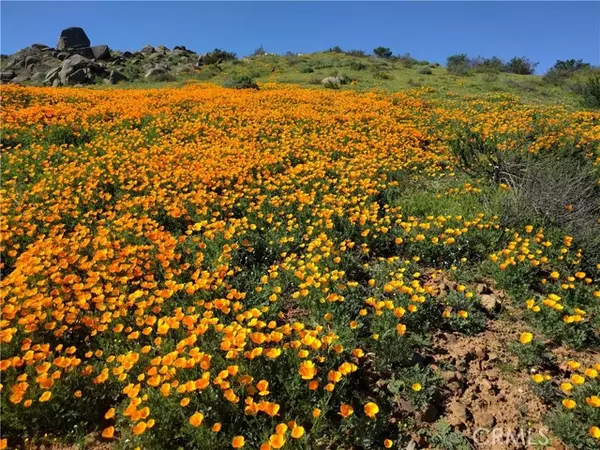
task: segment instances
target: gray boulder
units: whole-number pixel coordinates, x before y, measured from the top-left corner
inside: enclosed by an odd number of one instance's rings
[[[51,50],[48,45],[43,44],[35,43],[37,44],[32,44],[31,47],[35,49],[43,51],[44,50]]]
[[[66,52],[61,52],[57,54],[56,57],[58,59],[61,61],[62,61],[69,57],[69,54]]]
[[[85,47],[90,47],[90,41],[83,29],[79,27],[70,27],[62,30],[58,40],[57,48],[62,51],[68,51],[72,49],[84,48]]]
[[[74,85],[82,83],[87,83],[93,81],[93,73],[101,71],[101,67],[97,64],[89,59],[77,54],[63,61],[59,74],[61,83],[64,85]]]
[[[19,84],[26,81],[30,80],[30,78],[29,74],[25,73],[23,73],[18,75],[11,80],[11,83],[15,84]]]
[[[46,85],[52,85],[55,80],[59,80],[59,75],[61,70],[60,66],[52,69],[47,72],[46,72],[44,81],[42,82]]]
[[[149,78],[154,77],[161,75],[165,75],[167,72],[166,68],[162,67],[155,67],[148,70],[145,75],[145,78]]]
[[[32,82],[39,83],[43,83],[43,82],[45,79],[45,73],[43,72],[37,72],[33,74],[30,79]]]
[[[0,81],[4,82],[9,81],[11,81],[16,75],[16,73],[14,71],[10,70],[8,71],[1,71],[0,74]]]
[[[328,87],[335,87],[339,88],[341,85],[346,84],[348,83],[348,79],[346,77],[342,76],[343,77],[337,76],[332,76],[330,77],[324,78],[321,82],[322,85]]]
[[[153,46],[147,45],[148,46],[144,46],[140,51],[140,53],[147,55],[148,54],[155,53],[155,50]]]
[[[64,85],[68,85],[72,86],[80,84],[85,84],[89,82],[91,78],[89,68],[81,68],[71,72],[68,76],[64,76],[61,70],[61,83]]]
[[[108,78],[104,81],[110,84],[116,84],[121,81],[127,81],[128,79],[126,76],[117,71],[113,70],[109,73],[109,74]]]
[[[95,46],[92,46],[91,49],[93,56],[94,60],[101,60],[110,59],[111,56],[109,48],[107,45],[99,45]]]
[[[170,51],[167,47],[160,45],[156,47],[156,52],[164,55],[168,53]]]

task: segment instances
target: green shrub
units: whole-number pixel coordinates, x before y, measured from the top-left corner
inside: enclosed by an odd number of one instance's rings
[[[447,69],[449,73],[456,75],[463,76],[468,74],[470,70],[471,66],[471,62],[467,55],[463,53],[464,54],[458,54],[452,55],[447,58]]]
[[[304,66],[299,69],[300,74],[301,73],[313,73],[314,71],[314,69],[312,67],[308,66]]]
[[[600,72],[594,72],[574,82],[573,88],[576,93],[580,95],[583,105],[587,107],[596,109],[600,108]]]
[[[223,87],[238,89],[254,89],[258,90],[259,88],[255,81],[249,76],[245,75],[246,76],[235,76],[228,79],[223,83]]]
[[[504,71],[511,73],[522,75],[531,75],[535,72],[535,68],[539,63],[535,63],[524,57],[514,57],[504,65]]]
[[[392,52],[390,48],[379,46],[373,50],[374,55],[378,57],[386,59],[390,59],[392,56]]]
[[[497,81],[499,77],[498,73],[494,72],[484,72],[482,76],[482,81],[488,83]]]
[[[366,51],[353,49],[345,52],[347,55],[357,57],[365,57],[367,56],[365,52]]]
[[[204,55],[203,58],[205,64],[215,64],[224,62],[236,59],[236,53],[228,52],[217,48],[214,50]]]
[[[349,68],[352,70],[360,71],[365,70],[367,69],[367,65],[361,62],[357,61],[353,61],[349,64]]]
[[[543,78],[547,82],[556,85],[563,84],[567,79],[571,78],[574,74],[590,69],[591,67],[589,63],[585,63],[581,60],[569,59],[571,60],[557,60],[553,67],[547,71]]]
[[[422,66],[417,69],[417,73],[427,75],[431,75],[433,72],[431,68],[427,66]]]
[[[393,75],[389,74],[388,72],[382,71],[376,71],[373,76],[375,79],[382,80],[392,80],[394,79]]]

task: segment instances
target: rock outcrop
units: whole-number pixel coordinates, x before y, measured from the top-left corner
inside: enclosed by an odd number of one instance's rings
[[[70,27],[61,31],[56,48],[40,43],[33,44],[9,56],[2,56],[0,63],[0,83],[23,83],[53,86],[70,86],[97,83],[115,84],[119,82],[141,80],[167,80],[174,74],[190,73],[202,66],[203,62],[196,53],[183,46],[175,46],[173,50],[161,45],[154,47],[148,45],[135,52],[126,51],[122,52],[112,50],[106,45],[93,45],[84,30],[79,27]]]

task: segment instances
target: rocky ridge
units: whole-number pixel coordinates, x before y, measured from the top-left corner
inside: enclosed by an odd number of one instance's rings
[[[176,46],[171,50],[163,46],[152,47],[148,45],[136,52],[123,52],[112,50],[106,45],[92,45],[84,30],[79,27],[71,27],[61,31],[55,48],[42,44],[35,44],[20,50],[12,55],[2,55],[0,77],[1,83],[24,83],[51,86],[72,86],[101,83],[112,84],[127,80],[131,81],[145,79],[161,81],[170,79],[177,74],[191,73],[203,66],[204,56],[187,49],[183,46]]]

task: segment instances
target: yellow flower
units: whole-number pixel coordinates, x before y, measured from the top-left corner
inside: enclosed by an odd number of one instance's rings
[[[52,396],[52,394],[50,391],[46,391],[40,396],[39,401],[42,402],[46,402],[50,400]]]
[[[542,383],[544,380],[544,376],[540,374],[535,374],[531,376],[532,380],[536,383]]]
[[[585,383],[585,379],[584,377],[577,374],[573,374],[571,377],[571,381],[575,384],[577,385],[581,385]]]
[[[378,405],[372,402],[368,402],[368,403],[364,405],[364,411],[367,416],[371,418],[375,417],[379,411],[379,409]]]
[[[522,332],[519,339],[521,344],[529,344],[533,339],[533,334],[529,332]]]
[[[596,426],[593,426],[589,428],[588,432],[591,437],[596,439],[600,439],[600,427]]]
[[[317,369],[312,361],[304,361],[300,364],[299,373],[301,376],[301,378],[305,380],[309,380],[313,378],[316,374],[317,373]]]
[[[142,422],[139,422],[134,426],[132,430],[135,435],[140,435],[144,433],[146,431],[147,425],[145,422],[141,421]]]
[[[244,447],[245,443],[245,439],[244,436],[236,436],[232,439],[232,443],[231,444],[233,448],[240,448]]]
[[[113,426],[109,426],[102,431],[102,437],[106,439],[112,439],[114,436],[115,429]]]
[[[384,442],[384,447],[387,448],[391,448],[393,444],[393,441],[389,439],[385,439]]]
[[[298,439],[299,439],[304,435],[305,431],[304,427],[300,426],[295,426],[297,427],[292,428],[291,435],[293,438]]]
[[[570,399],[564,399],[562,402],[563,406],[568,409],[572,409],[575,408],[576,404],[576,403],[574,400]]]
[[[312,417],[314,418],[316,418],[320,417],[321,413],[321,409],[317,408],[314,408],[312,412]]]
[[[417,392],[421,391],[422,387],[420,383],[414,383],[413,385],[412,383],[411,389],[416,392]]]
[[[270,436],[269,441],[270,446],[275,449],[279,449],[279,448],[283,447],[286,441],[285,436],[281,434],[274,434]]]
[[[189,419],[189,424],[196,428],[200,426],[203,422],[204,416],[203,414],[199,412],[195,412]]]
[[[342,415],[342,417],[347,418],[354,413],[354,409],[350,405],[346,404],[342,404],[340,407],[340,415]]]

